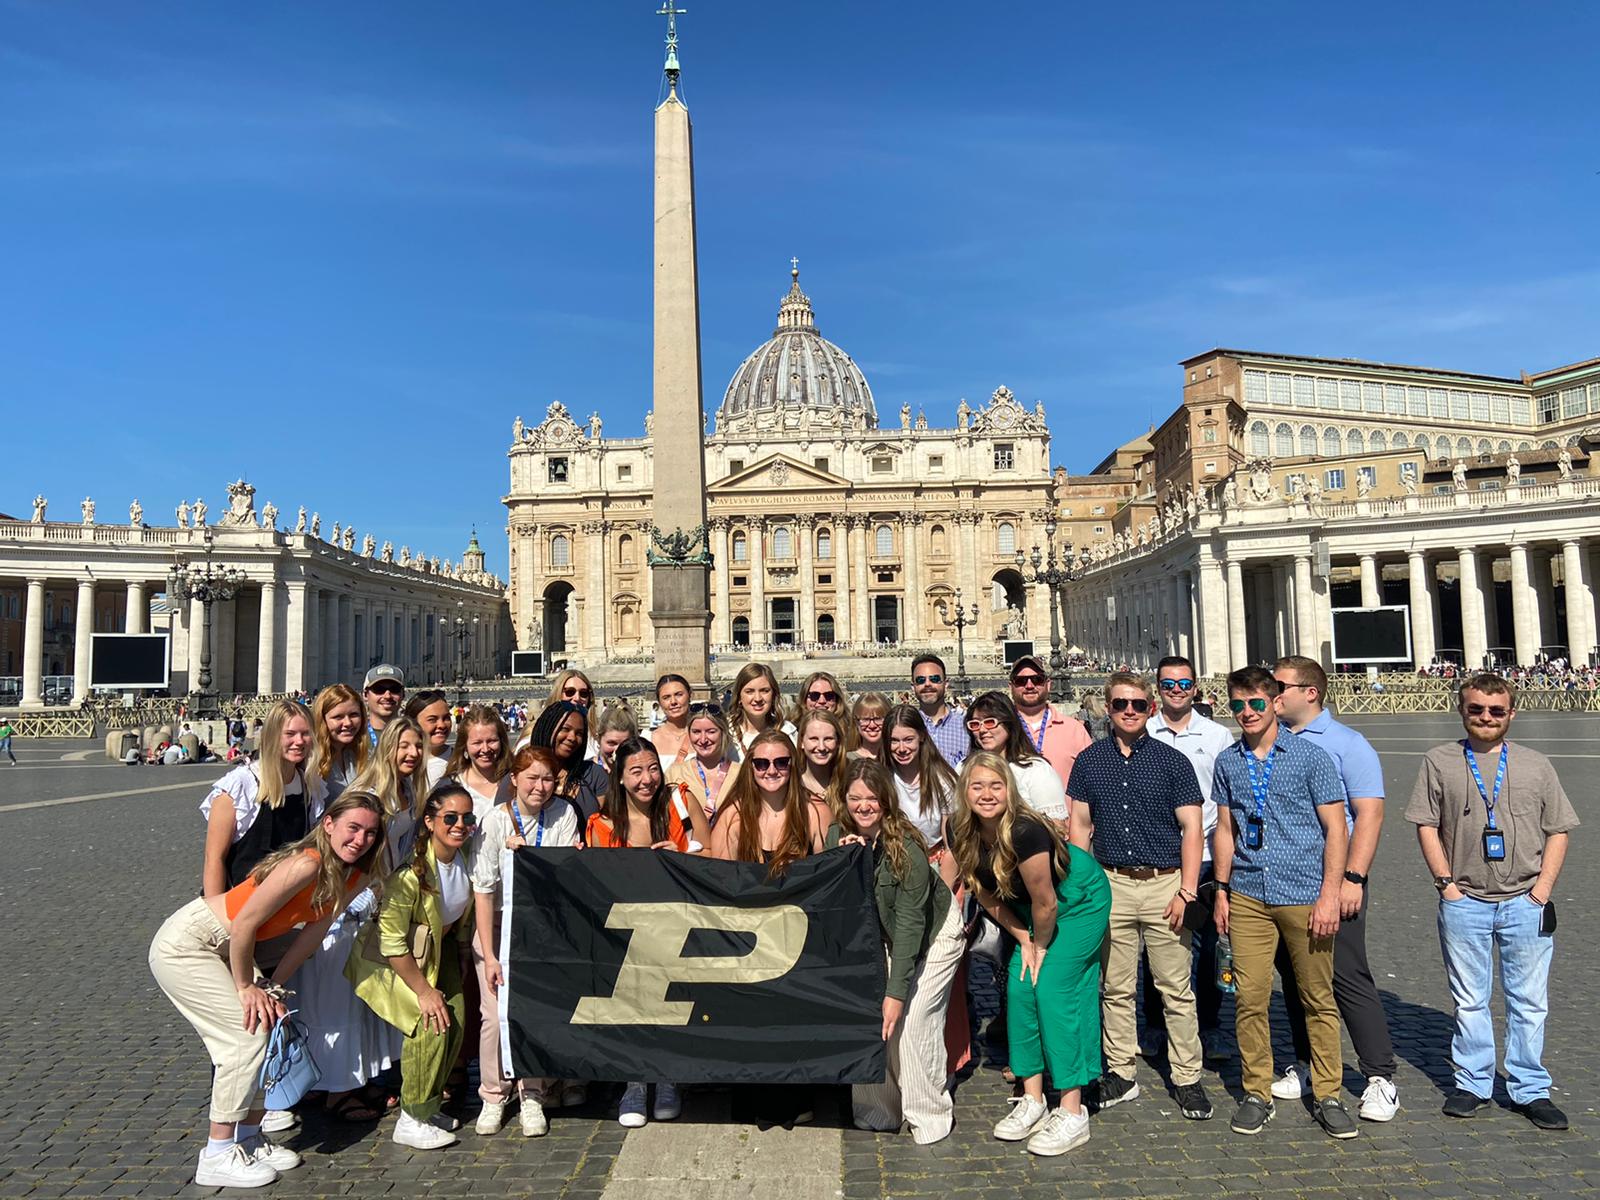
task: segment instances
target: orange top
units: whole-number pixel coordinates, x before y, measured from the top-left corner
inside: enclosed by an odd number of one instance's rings
[[[611,821],[601,813],[596,813],[588,819],[585,840],[587,846],[593,848],[618,848],[620,844]],[[668,810],[669,820],[668,839],[681,851],[688,851],[689,835],[678,815],[675,806],[669,804]]]
[[[316,922],[327,915],[328,909],[316,910],[312,905],[312,896],[317,880],[314,878],[293,896],[256,931],[257,941],[271,940],[290,932],[298,927]],[[253,875],[224,894],[223,898],[226,914],[231,922],[257,890],[258,885]],[[304,853],[320,858],[318,851],[308,848]]]

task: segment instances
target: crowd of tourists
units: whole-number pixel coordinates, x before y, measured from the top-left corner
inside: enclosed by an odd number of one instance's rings
[[[1050,669],[1032,654],[1009,667],[1009,686],[952,706],[944,662],[925,654],[912,667],[909,704],[874,691],[850,699],[834,675],[817,671],[789,698],[768,665],[745,665],[722,703],[697,701],[682,676],[663,675],[654,691],[660,721],[641,731],[626,706],[602,708],[582,671],[561,671],[544,703],[507,719],[497,705],[454,706],[442,690],[407,691],[399,669],[375,666],[360,693],[340,684],[266,714],[255,759],[234,767],[205,796],[201,894],[161,925],[148,954],[158,984],[203,1040],[214,1070],[208,1137],[194,1176],[200,1185],[263,1186],[301,1160],[275,1137],[301,1118],[265,1109],[259,1079],[271,1028],[290,1008],[307,1027],[329,1119],[374,1123],[395,1108],[394,1141],[424,1151],[456,1143],[473,1059],[479,1077],[475,1133],[541,1135],[592,1090],[585,1079],[511,1078],[501,1055],[497,995],[518,965],[499,956],[503,851],[525,847],[637,848],[760,864],[770,879],[841,844],[870,846],[888,982],[880,1002],[887,1078],[851,1089],[854,1124],[937,1143],[953,1129],[952,1082],[972,1053],[966,967],[975,953],[997,959],[1011,1102],[992,1134],[1049,1157],[1087,1142],[1091,1114],[1141,1097],[1139,1060],[1165,1054],[1170,1092],[1183,1119],[1213,1118],[1201,1066],[1238,1057],[1244,1088],[1230,1128],[1258,1135],[1284,1100],[1303,1099],[1326,1134],[1343,1140],[1400,1112],[1392,1039],[1368,958],[1369,881],[1384,816],[1384,775],[1372,745],[1322,707],[1328,679],[1316,661],[1295,656],[1230,674],[1225,703],[1238,732],[1196,711],[1197,673],[1186,658],[1164,658],[1153,677],[1115,671],[1103,688],[1104,737],[1050,703]],[[1439,895],[1438,929],[1456,1016],[1447,1115],[1467,1118],[1489,1102],[1497,1054],[1489,1004],[1497,950],[1506,998],[1505,1069],[1511,1100],[1541,1130],[1566,1128],[1541,1059],[1555,921],[1551,898],[1577,818],[1548,759],[1506,737],[1516,713],[1515,686],[1496,674],[1473,674],[1458,689],[1465,737],[1429,751],[1406,810]],[[678,1117],[684,1096],[675,1082],[643,1078],[621,1087],[614,1112],[626,1128]],[[751,1098],[751,1119],[794,1124],[811,1116],[807,1089],[771,1088]],[[1275,1064],[1268,1011],[1275,972],[1281,974],[1295,1060]],[[1354,1114],[1344,1101],[1340,1024],[1350,1033],[1364,1085]],[[1224,991],[1236,992],[1233,1029],[1222,1025]]]

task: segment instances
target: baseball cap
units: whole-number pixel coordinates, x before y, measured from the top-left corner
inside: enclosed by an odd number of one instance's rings
[[[363,687],[363,691],[371,689],[374,684],[381,681],[391,681],[405,688],[403,675],[399,668],[391,664],[383,663],[374,667],[367,673]]]
[[[1039,656],[1032,654],[1024,654],[1015,659],[1010,668],[1008,678],[1014,678],[1016,674],[1025,668],[1031,668],[1039,674],[1048,677],[1050,672],[1046,664]]]

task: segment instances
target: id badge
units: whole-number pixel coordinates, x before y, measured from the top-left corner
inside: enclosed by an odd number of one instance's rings
[[[1252,815],[1246,818],[1245,837],[1246,848],[1253,851],[1258,851],[1262,849],[1264,844],[1264,823],[1262,818]]]
[[[1500,830],[1485,828],[1483,832],[1483,847],[1485,860],[1489,862],[1500,862],[1505,860],[1506,854],[1504,833]]]

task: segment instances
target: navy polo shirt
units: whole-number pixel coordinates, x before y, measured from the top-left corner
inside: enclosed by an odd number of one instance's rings
[[[1182,832],[1174,813],[1184,806],[1202,807],[1203,801],[1195,772],[1186,756],[1167,744],[1144,733],[1134,745],[1130,755],[1123,755],[1114,735],[1101,739],[1077,755],[1066,790],[1073,801],[1088,805],[1093,825],[1092,849],[1097,860],[1105,866],[1181,867]]]

